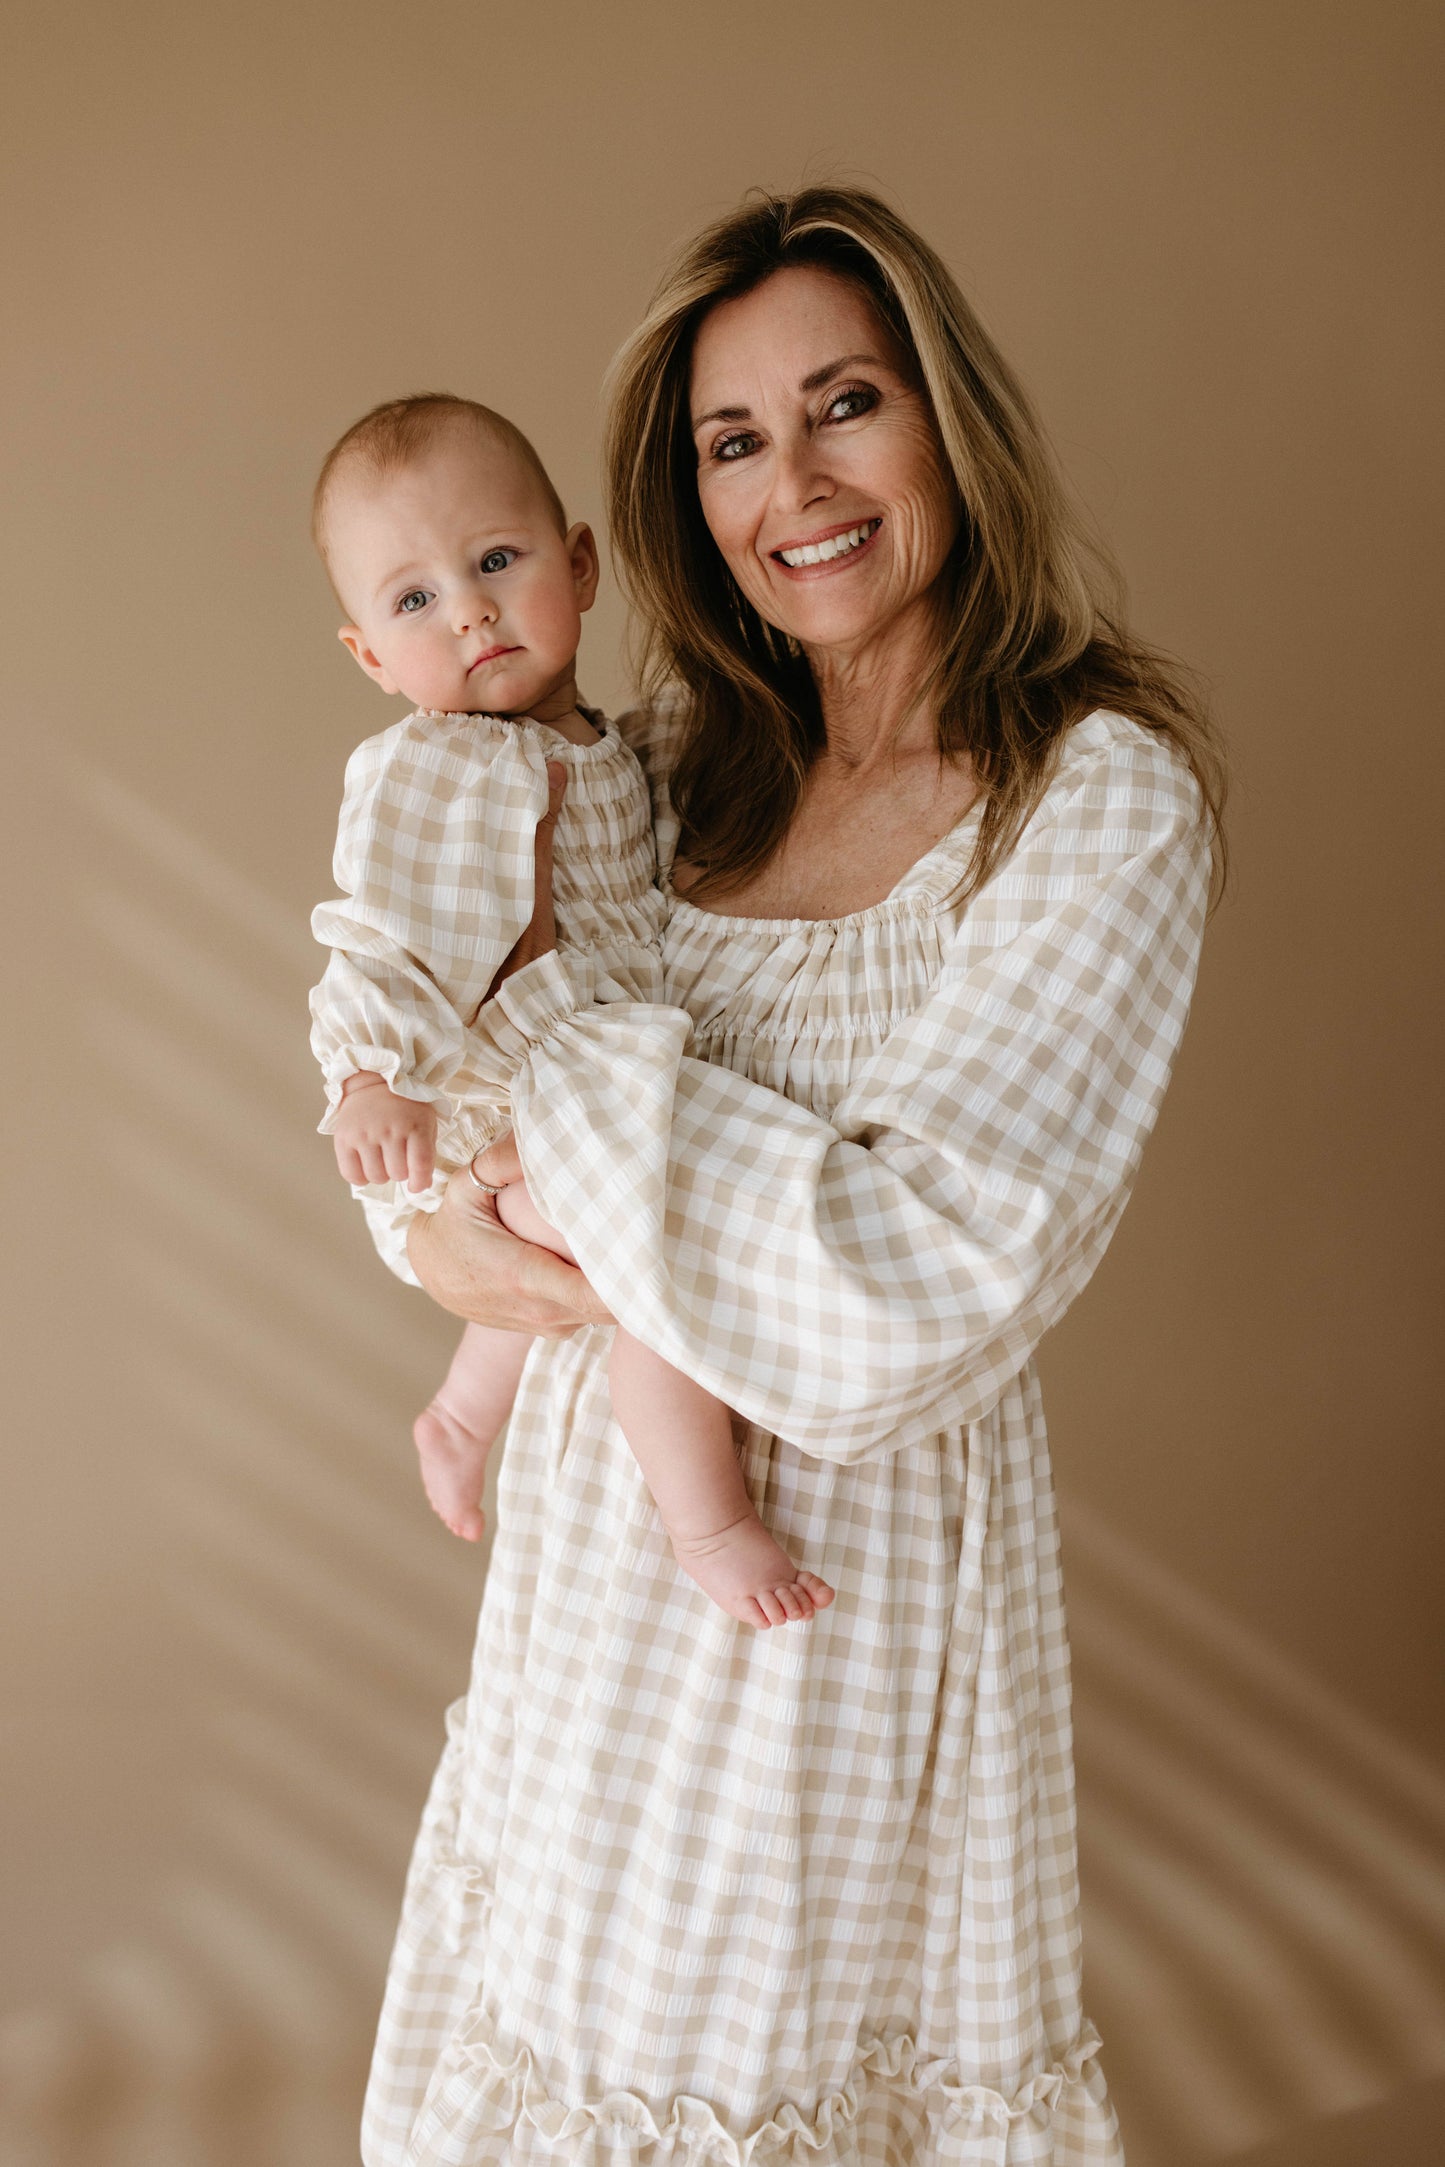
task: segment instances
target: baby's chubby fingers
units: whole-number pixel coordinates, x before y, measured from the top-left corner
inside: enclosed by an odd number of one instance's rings
[[[429,1185],[434,1159],[437,1118],[434,1106],[393,1093],[379,1078],[372,1078],[345,1093],[336,1121],[335,1140],[339,1169],[354,1187],[389,1182],[407,1183],[414,1189]]]
[[[366,1178],[360,1154],[354,1145],[337,1136],[334,1140],[338,1169],[343,1180],[352,1186],[365,1185]]]
[[[419,1128],[407,1138],[405,1178],[410,1191],[419,1192],[428,1188],[433,1178],[435,1163],[434,1137]]]
[[[409,1141],[406,1131],[389,1131],[378,1140],[384,1171],[384,1179],[396,1182],[406,1182],[409,1173],[408,1152]]]

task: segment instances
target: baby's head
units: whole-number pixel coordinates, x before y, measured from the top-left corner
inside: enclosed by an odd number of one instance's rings
[[[530,443],[512,423],[473,401],[427,393],[378,406],[350,428],[327,455],[314,492],[313,534],[337,595],[350,618],[338,635],[366,673],[388,693],[402,693],[415,708],[524,716],[575,704],[575,660],[582,614],[595,598],[599,566],[592,533],[583,523],[569,526],[560,500]]]

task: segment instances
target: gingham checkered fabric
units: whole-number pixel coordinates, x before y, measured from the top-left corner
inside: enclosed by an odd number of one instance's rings
[[[568,784],[555,833],[554,893],[562,958],[585,957],[587,997],[657,1002],[663,996],[659,938],[665,907],[656,887],[650,800],[642,771],[615,726],[594,715],[601,739],[579,747],[542,724],[421,710],[357,747],[348,764],[333,868],[342,899],[317,906],[311,929],[332,954],[311,999],[311,1041],[328,1088],[322,1132],[333,1129],[344,1078],[362,1069],[380,1073],[396,1093],[435,1104],[439,1113],[438,1180],[421,1200],[386,1184],[356,1190],[385,1261],[415,1285],[403,1238],[415,1210],[436,1208],[447,1176],[509,1120],[507,1086],[518,1052],[497,1042],[485,996],[494,974],[532,917],[535,828],[548,802],[546,761],[562,761]]]
[[[678,1572],[640,1474],[608,1410],[603,1329],[534,1345],[506,1447],[471,1690],[457,1705],[413,1860],[367,2100],[366,2167],[462,2167],[527,2162],[693,2167],[1119,2167],[1119,2138],[1081,2005],[1068,1673],[1053,1493],[1031,1349],[1091,1274],[1115,1225],[1183,1029],[1204,915],[1208,858],[1192,779],[1142,727],[1096,712],[1071,731],[1052,785],[1010,859],[965,908],[957,900],[974,818],[921,859],[884,904],[832,922],[744,920],[675,902],[665,943],[667,1004],[588,1006],[577,974],[544,957],[502,987],[499,1043],[512,1033],[514,1116],[531,1187],[620,1319],[748,1418],[742,1458],[757,1508],[792,1553],[837,1585],[836,1604],[808,1624],[755,1632],[730,1620]],[[655,771],[664,863],[672,840],[661,746],[636,722],[633,741]]]

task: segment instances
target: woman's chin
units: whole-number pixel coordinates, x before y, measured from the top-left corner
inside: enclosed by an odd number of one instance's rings
[[[810,597],[805,607],[794,606],[775,620],[780,628],[808,653],[851,652],[867,647],[886,632],[895,615],[872,606],[865,607],[841,597],[836,601],[820,597],[815,601]]]

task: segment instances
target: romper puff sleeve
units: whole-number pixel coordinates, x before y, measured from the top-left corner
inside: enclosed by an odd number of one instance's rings
[[[467,1037],[496,972],[532,917],[534,831],[549,802],[542,743],[536,730],[520,730],[492,717],[417,712],[356,748],[348,764],[334,863],[340,898],[316,907],[312,933],[332,951],[323,976],[311,995],[311,1043],[327,1083],[328,1109],[320,1129],[332,1130],[346,1076],[364,1070],[377,1072],[396,1094],[435,1104],[443,1121],[454,1111],[448,1093],[467,1052]]]
[[[666,1006],[583,1007],[555,957],[542,957],[506,981],[497,998],[519,1040],[512,1113],[531,1194],[622,1325],[745,1416],[810,1454],[846,1463],[893,1451],[985,1415],[1092,1274],[1120,1216],[1182,1034],[1205,916],[1211,847],[1194,778],[1166,744],[1127,719],[1096,713],[1069,733],[1051,784],[1009,858],[961,909],[934,986],[854,1076],[831,1121],[689,1050],[689,1016]]]

